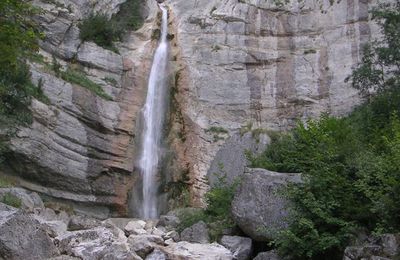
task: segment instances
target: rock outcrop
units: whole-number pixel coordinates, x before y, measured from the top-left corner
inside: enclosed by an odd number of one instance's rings
[[[285,219],[287,216],[287,202],[279,192],[282,188],[290,182],[301,182],[300,174],[294,174],[273,172],[262,169],[250,169],[243,176],[242,180],[232,202],[232,215],[235,222],[248,236],[257,241],[269,241],[276,238],[276,233],[286,227],[287,223]]]
[[[123,42],[116,44],[119,53],[104,49],[92,42],[82,42],[79,36],[79,23],[93,12],[100,12],[110,16],[118,12],[121,4],[126,0],[108,0],[92,1],[88,0],[72,1],[57,0],[51,1],[34,0],[33,4],[44,10],[35,18],[39,23],[46,36],[40,43],[40,54],[44,56],[44,61],[31,62],[32,81],[39,85],[48,98],[48,102],[32,100],[33,122],[31,126],[21,129],[11,143],[12,152],[7,162],[10,166],[7,170],[21,177],[21,186],[47,195],[60,200],[71,202],[77,210],[83,213],[98,217],[106,218],[112,215],[126,216],[128,212],[128,197],[137,176],[134,171],[135,153],[136,118],[144,101],[146,90],[147,73],[151,64],[153,50],[155,42],[151,38],[153,30],[157,28],[157,7],[155,1],[148,1],[144,7],[149,15],[140,31],[127,33]],[[63,71],[71,69],[79,72],[101,87],[109,98],[102,97],[78,84],[69,82],[58,72],[51,69],[57,67]]]
[[[349,0],[338,1],[320,0],[289,1],[221,0],[200,1],[194,0],[170,0],[165,2],[171,7],[171,18],[174,37],[174,47],[179,65],[177,75],[177,86],[185,128],[186,159],[189,163],[191,177],[192,199],[201,206],[201,200],[208,187],[205,177],[212,161],[218,150],[230,134],[250,124],[253,129],[262,128],[282,130],[292,127],[296,120],[317,117],[324,111],[337,116],[347,114],[359,101],[357,91],[351,88],[349,83],[344,82],[345,78],[351,74],[352,67],[360,61],[363,44],[379,33],[377,25],[369,21],[368,10],[375,5],[375,1]],[[226,134],[212,132],[212,127],[221,127],[226,130]]]

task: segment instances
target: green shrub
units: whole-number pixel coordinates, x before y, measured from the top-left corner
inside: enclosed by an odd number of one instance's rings
[[[16,208],[20,208],[22,204],[21,199],[20,199],[14,195],[10,193],[5,193],[2,198],[1,201],[3,203]]]
[[[120,11],[109,19],[106,14],[92,14],[87,18],[83,20],[79,26],[80,30],[80,38],[84,41],[93,41],[98,45],[115,52],[118,53],[118,49],[114,45],[114,41],[120,41],[126,32],[130,30],[137,30],[143,25],[143,18],[141,14],[141,0],[128,0],[120,5]]]
[[[82,72],[78,70],[70,68],[69,68],[65,71],[61,71],[61,77],[62,79],[71,83],[76,84],[88,89],[89,90],[101,97],[107,100],[112,100],[112,97],[105,93],[102,87],[91,80]]]
[[[91,14],[89,17],[82,21],[83,22],[79,25],[80,31],[80,36],[81,40],[86,41],[92,41],[96,43],[96,44],[105,48],[116,52],[117,50],[114,45],[114,41],[119,40],[119,32],[113,23],[109,21],[107,16],[104,14]]]

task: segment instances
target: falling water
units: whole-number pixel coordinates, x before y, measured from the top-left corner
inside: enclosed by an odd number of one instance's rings
[[[157,193],[158,187],[157,176],[160,157],[160,145],[166,99],[167,77],[168,42],[167,43],[168,17],[168,13],[166,7],[160,5],[162,12],[162,20],[161,37],[159,45],[155,53],[148,84],[148,91],[145,105],[142,110],[144,125],[142,137],[142,147],[139,165],[143,179],[143,186],[142,217],[146,219],[155,218],[158,216],[157,208]]]

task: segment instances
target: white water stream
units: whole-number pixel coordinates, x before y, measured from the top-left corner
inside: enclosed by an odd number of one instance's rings
[[[139,166],[143,180],[143,196],[141,217],[145,219],[150,219],[158,217],[158,202],[157,197],[158,184],[157,175],[159,172],[159,162],[161,154],[160,150],[160,146],[165,110],[167,87],[167,80],[168,44],[167,40],[168,20],[168,13],[166,7],[160,5],[162,12],[162,18],[161,37],[158,48],[156,50],[149,78],[146,102],[142,110],[144,125],[142,137],[142,145],[141,154],[139,162]]]

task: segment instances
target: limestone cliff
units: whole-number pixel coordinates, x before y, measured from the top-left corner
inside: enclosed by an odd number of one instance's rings
[[[179,76],[178,86],[182,108],[182,112],[187,131],[186,141],[187,147],[186,160],[190,162],[193,199],[198,203],[207,187],[204,177],[219,147],[228,136],[219,127],[223,127],[231,133],[240,129],[263,128],[278,130],[283,130],[295,124],[296,120],[317,117],[324,112],[339,116],[347,113],[360,102],[356,92],[344,79],[351,74],[351,69],[359,62],[363,44],[379,33],[376,25],[369,21],[369,10],[374,4],[367,0],[341,0],[337,1],[319,0],[298,0],[284,2],[265,0],[169,0],[172,25],[175,35],[177,59],[180,65],[177,72]]]

